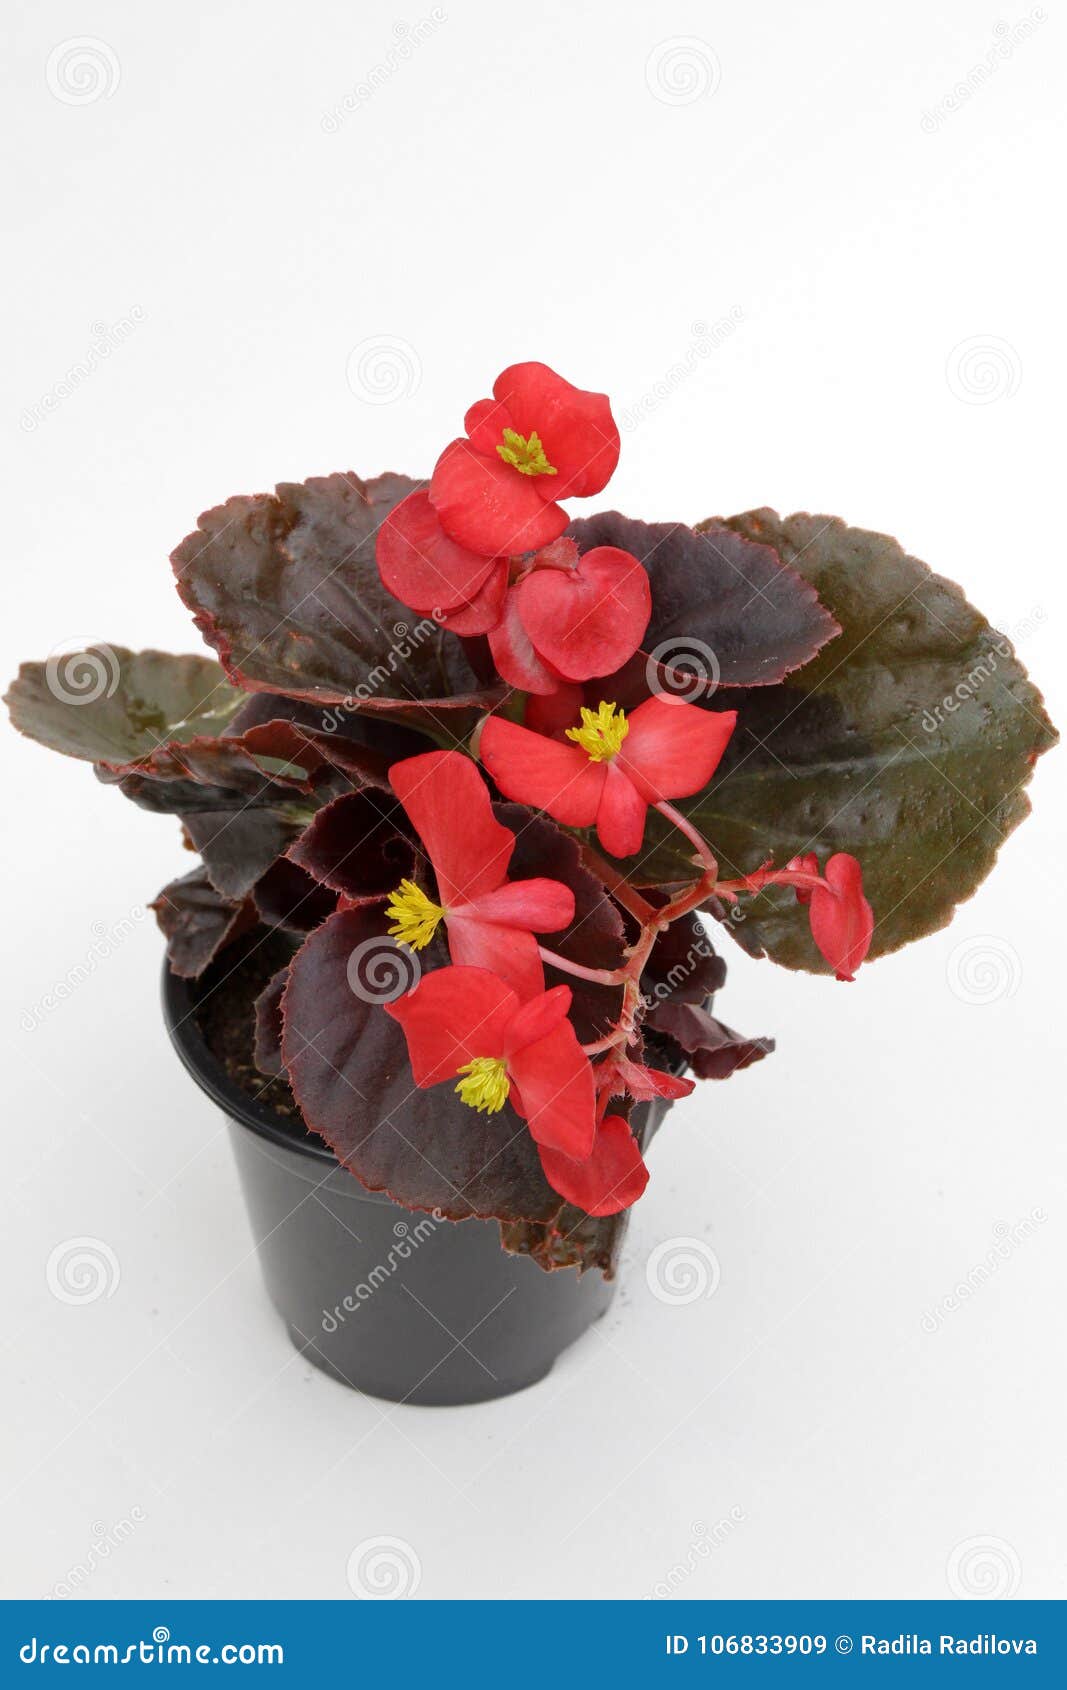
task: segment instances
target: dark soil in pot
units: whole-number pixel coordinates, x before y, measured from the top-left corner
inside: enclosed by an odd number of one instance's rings
[[[456,1223],[401,1207],[383,1193],[369,1192],[303,1124],[284,1078],[268,1079],[254,1066],[252,1009],[256,996],[292,952],[284,937],[258,932],[230,950],[198,981],[182,980],[164,968],[163,995],[167,1027],[178,1055],[198,1085],[224,1110],[267,1291],[293,1342],[313,1364],[350,1387],[392,1401],[429,1405],[455,1405],[490,1400],[532,1385],[547,1374],[557,1357],[607,1310],[615,1287],[600,1271],[546,1270],[527,1257],[503,1250],[499,1223],[475,1218]]]

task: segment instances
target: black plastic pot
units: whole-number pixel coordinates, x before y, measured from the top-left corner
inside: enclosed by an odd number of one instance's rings
[[[203,1091],[224,1111],[267,1290],[293,1342],[313,1364],[346,1385],[387,1400],[424,1405],[456,1405],[490,1400],[530,1386],[547,1375],[557,1357],[606,1311],[615,1288],[599,1271],[543,1270],[530,1259],[503,1251],[497,1223],[475,1219],[455,1223],[407,1210],[382,1194],[366,1191],[319,1139],[239,1089],[209,1049],[196,1023],[197,983],[180,979],[164,966],[163,999],[167,1029],[181,1061]]]

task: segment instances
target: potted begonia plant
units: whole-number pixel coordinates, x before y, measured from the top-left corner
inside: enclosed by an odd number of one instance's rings
[[[692,526],[567,513],[563,502],[602,493],[621,447],[609,402],[532,361],[507,368],[442,453],[429,481],[341,473],[230,501],[208,512],[172,555],[179,593],[218,660],[102,646],[23,667],[7,698],[17,728],[93,766],[142,808],[175,815],[201,864],[163,890],[154,906],[167,941],[164,998],[169,1031],[187,1068],[226,1112],[269,1290],[295,1343],[320,1367],[356,1387],[406,1402],[469,1403],[530,1384],[608,1303],[625,1215],[646,1188],[648,1145],[670,1101],[763,1058],[772,1041],[738,1035],[712,1012],[725,970],[709,935],[723,928],[753,955],[851,981],[862,964],[944,924],[990,869],[1001,840],[1029,808],[1023,787],[1055,732],[1013,651],[954,587],[886,538],[831,518],[758,511]],[[974,709],[933,710],[996,647],[997,682]]]

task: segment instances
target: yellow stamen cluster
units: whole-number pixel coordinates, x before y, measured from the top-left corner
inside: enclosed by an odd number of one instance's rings
[[[534,430],[527,439],[511,428],[503,428],[503,443],[497,445],[496,450],[504,462],[517,469],[521,474],[533,476],[544,475],[555,476],[558,470],[548,461],[542,442]]]
[[[388,933],[413,950],[424,948],[433,938],[445,912],[441,906],[433,902],[412,880],[404,878],[390,896],[386,912],[393,923]]]
[[[577,743],[586,753],[591,761],[598,762],[609,760],[617,754],[629,731],[629,724],[624,711],[611,702],[601,702],[596,711],[583,707],[581,711],[581,726],[566,730],[567,737]]]
[[[458,1073],[463,1076],[454,1089],[464,1103],[480,1112],[492,1114],[503,1108],[510,1091],[510,1083],[504,1060],[498,1057],[477,1057],[459,1069]]]

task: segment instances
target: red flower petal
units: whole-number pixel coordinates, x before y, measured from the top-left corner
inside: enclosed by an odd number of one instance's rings
[[[527,699],[524,714],[524,724],[532,731],[566,742],[566,730],[579,722],[581,706],[586,702],[583,687],[577,683],[561,681],[552,693],[532,696]]]
[[[487,556],[516,554],[540,548],[560,536],[567,525],[567,515],[557,504],[545,502],[535,482],[544,479],[526,476],[494,454],[476,452],[469,441],[462,437],[450,443],[438,459],[428,493],[444,531],[462,546]]]
[[[497,889],[482,895],[463,909],[462,913],[483,921],[530,930],[536,933],[554,933],[566,926],[575,918],[575,899],[573,891],[561,882],[541,876],[508,882]]]
[[[690,1094],[696,1088],[693,1080],[631,1062],[625,1058],[616,1058],[613,1064],[614,1076],[609,1082],[612,1096],[626,1093],[636,1100],[645,1101],[657,1098],[676,1099]]]
[[[596,819],[597,832],[601,843],[611,855],[622,857],[633,855],[639,851],[643,841],[647,804],[628,774],[620,765],[620,760],[616,759],[602,765],[606,774]]]
[[[823,875],[833,889],[817,888],[811,894],[809,917],[812,935],[822,955],[832,965],[839,980],[850,981],[869,950],[873,934],[873,912],[863,893],[861,864],[848,853],[838,853],[829,857]]]
[[[550,1148],[539,1146],[543,1170],[551,1186],[571,1203],[590,1215],[599,1216],[617,1213],[631,1206],[644,1193],[649,1177],[638,1144],[625,1120],[617,1116],[608,1116],[600,1123],[591,1155],[584,1161],[578,1162]]]
[[[378,532],[376,556],[381,579],[388,590],[403,603],[421,612],[459,608],[475,598],[494,566],[494,558],[467,550],[448,536],[439,522],[426,491],[410,494],[387,515]]]
[[[464,419],[464,427],[471,444],[475,450],[488,456],[498,455],[496,451],[497,446],[503,443],[503,432],[505,428],[513,428],[514,424],[506,406],[493,397],[477,401],[467,412]]]
[[[461,903],[491,891],[503,882],[515,842],[514,834],[493,817],[488,790],[475,764],[461,752],[437,751],[419,755],[390,766],[389,779],[436,869],[441,904]]]
[[[506,1052],[509,1056],[542,1039],[564,1020],[571,1006],[572,994],[570,987],[561,985],[541,993],[536,999],[521,1005],[506,1033]]]
[[[414,990],[392,1003],[384,1004],[385,1012],[398,1022],[405,1033],[415,1084],[423,1089],[455,1076],[460,1067],[480,1056],[502,1056],[507,1031],[519,1006],[515,993],[494,974],[477,967],[445,967],[423,976]]]
[[[527,361],[505,369],[494,384],[494,396],[506,406],[513,427],[526,438],[536,431],[557,476],[540,478],[549,483],[544,496],[556,499],[594,494],[606,485],[617,465],[621,443],[607,396],[574,387],[543,363]]]
[[[500,559],[492,568],[489,575],[478,592],[468,604],[440,616],[440,624],[449,631],[464,637],[471,637],[488,633],[498,625],[503,614],[508,590],[508,559]]]
[[[531,931],[450,913],[446,925],[449,953],[454,964],[488,970],[498,976],[513,991],[521,1003],[544,994],[544,968],[539,954],[537,940]]]
[[[489,645],[497,671],[510,686],[535,694],[550,694],[559,686],[559,678],[537,654],[521,621],[516,592],[508,591],[501,619],[496,627],[489,631]]]
[[[567,826],[588,827],[596,820],[608,764],[592,762],[578,745],[550,740],[494,715],[483,726],[479,748],[482,762],[502,792],[510,799],[544,810]]]
[[[708,784],[731,736],[737,712],[709,712],[670,695],[654,695],[629,714],[629,730],[617,758],[649,803],[694,794]]]
[[[624,665],[638,648],[651,616],[651,593],[647,574],[635,558],[621,549],[603,546],[583,554],[574,568],[537,568],[516,588],[521,618],[535,649],[565,678],[576,681],[613,673]]]
[[[592,1150],[595,1132],[595,1099],[591,1065],[581,1049],[570,1021],[562,1020],[549,1034],[513,1053],[508,1060],[508,1068],[520,1090],[523,1107],[531,1134],[537,1142],[584,1161]]]
[[[786,865],[787,870],[797,871],[818,876],[820,872],[816,852],[808,852],[793,858]],[[794,887],[797,902],[802,905],[807,905],[810,901],[812,894],[813,888]]]

